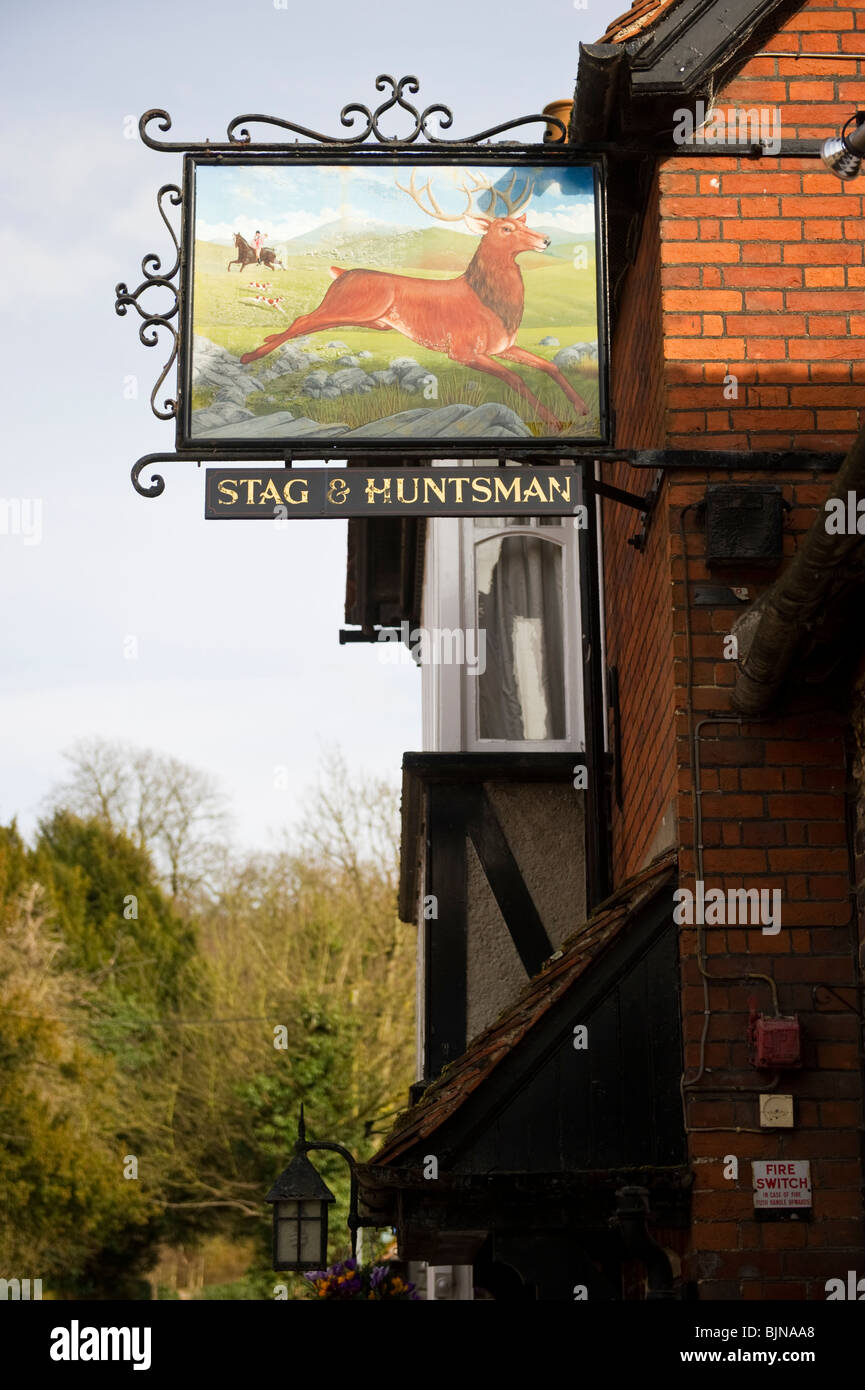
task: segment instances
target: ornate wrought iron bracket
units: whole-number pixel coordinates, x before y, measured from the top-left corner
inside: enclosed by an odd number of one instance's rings
[[[177,357],[179,338],[178,328],[170,321],[178,316],[179,305],[179,285],[174,283],[180,267],[180,242],[166,214],[164,203],[166,196],[175,208],[183,203],[181,189],[173,184],[165,184],[159,190],[157,196],[158,210],[174,244],[175,258],[171,268],[163,271],[160,256],[150,252],[143,258],[141,267],[144,278],[134,291],[130,291],[125,283],[121,282],[116,286],[115,312],[124,317],[129,307],[134,307],[143,320],[139,327],[139,339],[145,346],[152,347],[158,345],[160,329],[167,330],[171,338],[170,354],[151,392],[151,407],[157,418],[164,420],[175,418],[177,411],[177,399],[166,399],[161,410],[156,402],[156,396]],[[152,289],[166,289],[172,297],[170,307],[158,313],[142,305],[141,298]],[[150,491],[144,495],[158,495]],[[158,491],[164,488],[164,482]]]
[[[413,74],[397,79],[382,73],[375,79],[375,90],[388,95],[374,108],[355,102],[346,104],[339,115],[346,134],[325,134],[284,118],[252,113],[236,116],[228,125],[226,142],[182,142],[160,139],[151,132],[154,127],[164,134],[172,129],[171,116],[162,109],[150,109],[139,120],[139,134],[144,144],[155,150],[192,155],[294,154],[308,158],[309,146],[322,145],[329,151],[375,156],[412,148],[414,154],[428,156],[437,149],[469,153],[502,134],[540,123],[546,127],[545,140],[566,138],[566,126],[559,118],[540,113],[523,116],[458,139],[441,135],[453,125],[453,113],[445,104],[436,103],[420,108],[407,99],[419,93],[419,81]],[[158,190],[157,205],[174,247],[174,264],[164,270],[159,256],[151,252],[141,260],[142,282],[132,291],[122,282],[115,289],[115,311],[123,317],[132,306],[140,316],[139,339],[147,347],[157,346],[162,329],[170,334],[170,352],[150,395],[152,412],[160,421],[178,418],[178,393],[158,403],[159,391],[177,360],[180,347],[180,305],[186,271],[185,250],[167,214],[166,203],[183,211],[183,192],[176,184],[165,184]],[[141,496],[153,498],[165,491],[165,479],[156,471],[145,484],[141,475],[155,464],[177,460],[198,461],[211,457],[216,460],[233,456],[207,447],[193,451],[185,448],[172,452],[146,454],[132,466],[132,485]],[[271,126],[295,136],[290,142],[255,142],[248,128],[252,124]],[[406,113],[413,123],[407,134],[388,134],[381,122],[394,109]],[[150,290],[165,290],[171,296],[169,306],[158,311],[147,297]],[[495,142],[496,157],[527,146]],[[285,461],[290,467],[292,451],[287,449]]]
[[[390,88],[390,96],[373,109],[358,102],[347,103],[340,112],[340,123],[353,134],[325,134],[284,118],[251,112],[235,117],[227,126],[227,141],[195,143],[160,140],[147,129],[155,123],[159,131],[168,132],[172,126],[171,116],[162,109],[150,109],[139,120],[139,134],[145,144],[156,150],[185,153],[237,153],[242,151],[281,152],[297,148],[298,139],[289,144],[274,142],[253,142],[247,124],[267,125],[289,132],[305,141],[336,147],[356,149],[372,137],[390,151],[411,146],[421,137],[431,145],[453,147],[477,145],[497,135],[529,125],[540,123],[557,130],[564,139],[567,133],[564,123],[557,117],[533,114],[514,119],[468,136],[458,138],[444,137],[429,125],[436,118],[438,131],[450,129],[454,117],[449,107],[438,102],[421,110],[406,99],[405,93],[416,95],[419,91],[419,80],[411,74],[397,80],[387,74],[380,74],[375,81],[376,90],[383,93]],[[381,117],[397,107],[413,118],[413,128],[405,135],[388,135],[381,127]],[[354,129],[359,117],[364,123],[362,129]]]

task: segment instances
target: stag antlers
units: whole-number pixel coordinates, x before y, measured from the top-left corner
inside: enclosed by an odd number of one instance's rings
[[[495,188],[485,174],[467,171],[467,177],[458,186],[467,197],[466,208],[455,214],[446,213],[440,207],[433,194],[431,175],[419,189],[416,183],[417,169],[411,171],[409,187],[405,187],[396,180],[397,187],[408,194],[425,214],[443,222],[459,222],[468,216],[478,213],[473,207],[473,201],[478,193],[489,192],[491,200],[485,216],[494,216],[497,203],[501,202],[505,209],[503,216],[513,216],[530,201],[534,188],[534,178],[527,177],[525,185],[519,195],[514,194],[518,173],[515,169],[508,185],[503,189]],[[431,206],[425,206],[423,200],[425,194]],[[471,181],[472,187],[468,186],[467,179]]]

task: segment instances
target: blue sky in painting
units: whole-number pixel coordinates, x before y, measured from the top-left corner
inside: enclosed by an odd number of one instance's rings
[[[408,188],[411,166],[402,169],[385,166],[360,169],[337,165],[274,167],[247,169],[204,165],[198,168],[196,186],[196,235],[202,239],[230,244],[236,230],[248,238],[258,229],[267,234],[269,243],[281,243],[338,220],[349,220],[360,228],[370,222],[402,228],[425,228],[433,221],[401,188]],[[595,226],[591,169],[514,168],[479,164],[464,169],[427,166],[418,172],[416,184],[420,188],[430,179],[436,200],[445,212],[454,213],[464,208],[465,198],[459,187],[467,173],[483,172],[495,188],[505,189],[515,176],[514,193],[519,196],[530,179],[534,190],[524,209],[529,225],[552,227],[578,235],[591,235]],[[452,229],[472,235],[462,222],[448,224]],[[483,194],[476,207],[485,209],[487,195]],[[497,215],[503,215],[503,204],[497,204]]]

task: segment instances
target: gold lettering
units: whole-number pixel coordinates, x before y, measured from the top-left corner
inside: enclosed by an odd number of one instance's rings
[[[327,502],[337,505],[343,505],[349,494],[350,489],[346,479],[335,477],[329,483],[326,498]]]
[[[448,480],[453,483],[457,493],[456,500],[458,505],[462,505],[463,501],[463,488],[469,480],[459,475]]]
[[[496,475],[494,479],[495,497],[495,501],[506,500],[512,500],[518,503],[521,500],[520,495],[520,484],[521,480],[519,476],[514,476],[509,486],[500,476]]]
[[[292,477],[285,484],[283,490],[284,500],[290,504],[304,503],[308,502],[307,480],[299,477]],[[299,484],[303,489],[299,498],[293,498],[291,490],[295,484]]]
[[[247,503],[250,505],[254,505],[253,487],[256,483],[260,484],[263,480],[257,477],[255,478],[247,478],[241,481],[245,482],[247,490]]]
[[[482,476],[471,479],[472,493],[476,500],[483,502],[490,502],[492,494],[489,476]]]
[[[273,479],[271,478],[262,492],[259,499],[259,503],[262,504],[268,500],[272,501],[278,504],[280,503],[280,496],[279,491]]]
[[[367,477],[366,484],[366,496],[368,504],[373,505],[375,501],[376,495],[381,495],[381,500],[386,504],[390,504],[391,500],[391,480],[388,476],[380,486],[376,486],[375,482],[373,477]]]
[[[219,505],[229,505],[238,500],[238,495],[236,489],[236,479],[223,479],[218,483],[217,490],[224,497],[229,500],[224,501],[220,498]]]
[[[549,476],[550,496],[550,501],[553,502],[553,490],[555,489],[560,495],[563,501],[570,502],[571,498],[570,491],[571,476],[566,476],[563,482],[553,474]]]
[[[407,480],[402,477],[397,477],[397,498],[398,502],[412,504],[417,503],[418,499],[418,491],[419,481],[417,475],[411,475],[411,479],[414,485],[414,490],[413,495],[410,499],[404,496],[404,487]]]
[[[432,478],[424,477],[424,505],[429,504],[429,498],[431,490],[442,504],[446,503],[445,488],[445,482],[438,483]]]
[[[523,492],[522,500],[525,502],[531,499],[536,499],[545,503],[548,500],[543,491],[543,488],[539,479],[534,476]]]

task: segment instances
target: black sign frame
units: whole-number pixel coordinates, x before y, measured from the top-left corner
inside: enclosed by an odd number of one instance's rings
[[[180,319],[176,447],[179,453],[194,454],[205,449],[209,458],[273,459],[275,449],[293,459],[320,459],[367,456],[372,452],[390,458],[438,458],[481,457],[529,459],[533,456],[564,457],[610,444],[609,377],[605,203],[606,163],[604,155],[588,157],[577,151],[569,154],[566,146],[523,146],[498,149],[494,146],[443,152],[435,146],[383,157],[381,150],[353,150],[349,156],[343,151],[303,147],[292,155],[253,154],[228,159],[220,155],[186,154],[183,164],[183,207],[180,261]],[[504,441],[499,437],[429,438],[415,442],[410,439],[324,437],[312,435],[308,439],[233,441],[227,444],[190,433],[193,361],[195,177],[198,167],[243,167],[341,165],[349,167],[403,167],[408,159],[412,165],[539,167],[589,168],[593,174],[595,223],[594,232],[598,342],[599,433],[595,435],[548,435]]]

